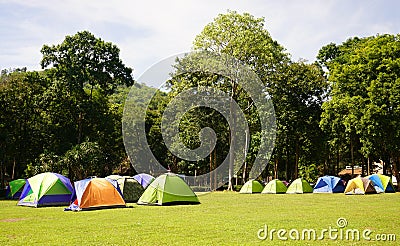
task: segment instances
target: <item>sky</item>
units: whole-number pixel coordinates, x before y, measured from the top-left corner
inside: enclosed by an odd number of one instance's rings
[[[61,43],[67,35],[73,35],[80,31],[87,30],[103,40],[111,42],[119,47],[121,60],[128,66],[134,69],[134,78],[138,77],[154,64],[170,56],[190,51],[196,35],[219,14],[232,10],[242,13],[246,12],[258,18],[265,17],[265,27],[274,39],[284,47],[294,61],[301,59],[314,61],[319,49],[330,42],[341,43],[350,37],[363,37],[386,33],[395,34],[400,33],[400,1],[394,0],[244,0],[164,0],[160,1],[148,0],[115,1],[105,0],[66,0],[60,1],[40,0],[0,1],[0,69],[26,67],[30,70],[40,70],[41,48],[44,44],[52,45]]]

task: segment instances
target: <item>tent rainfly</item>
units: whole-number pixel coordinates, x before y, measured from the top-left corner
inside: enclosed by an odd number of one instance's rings
[[[134,175],[133,178],[141,184],[144,189],[146,189],[149,184],[154,180],[154,177],[151,175],[144,173],[139,173],[141,174]]]
[[[340,193],[344,192],[345,188],[344,181],[339,178],[338,177],[325,175],[326,176],[320,177],[319,177],[314,188],[313,193]]]
[[[74,184],[76,192],[76,198],[74,201],[65,211],[71,211],[89,210],[107,208],[122,207],[126,207],[126,205],[118,185],[117,181],[111,179],[105,178],[89,178],[84,180],[76,181]]]
[[[6,191],[6,198],[9,199],[19,199],[25,184],[26,184],[26,180],[24,179],[17,179],[12,181],[10,181]]]
[[[264,194],[281,194],[286,193],[287,189],[286,185],[281,181],[279,179],[275,179],[273,180],[272,180],[266,185],[261,193]]]
[[[390,193],[394,193],[395,191],[395,189],[392,183],[391,178],[391,177],[385,175],[379,174],[374,174],[367,177],[369,179],[373,182],[373,185],[377,193],[384,193],[382,192]]]
[[[295,194],[312,193],[313,191],[313,189],[309,183],[305,180],[301,178],[298,178],[291,183],[286,192],[288,194]]]
[[[366,178],[356,177],[356,178],[349,180],[345,190],[344,192],[346,195],[359,194],[370,194],[377,193],[373,185],[373,183],[370,179]]]
[[[49,206],[68,205],[74,193],[74,190],[71,183],[69,179],[59,174],[47,172],[36,175],[28,179],[21,194],[20,199],[17,205],[38,207],[41,206]]]
[[[143,205],[163,205],[186,204],[198,204],[200,203],[197,196],[190,187],[186,184],[184,180],[177,175],[173,173],[165,173],[156,178],[146,189],[136,204]]]
[[[260,182],[254,179],[250,179],[252,180],[247,181],[241,188],[239,193],[244,194],[260,193],[263,191],[264,187]]]

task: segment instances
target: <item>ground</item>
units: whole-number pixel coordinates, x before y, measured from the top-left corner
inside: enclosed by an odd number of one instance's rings
[[[96,211],[64,212],[62,207],[33,208],[16,206],[16,201],[0,201],[0,245],[165,245],[274,245],[278,244],[313,245],[354,245],[376,245],[378,236],[392,241],[378,242],[384,245],[398,245],[400,238],[399,230],[400,226],[400,193],[393,194],[365,195],[324,194],[280,195],[256,194],[241,194],[234,192],[215,192],[199,195],[200,205],[162,206],[141,206],[134,204],[128,204],[134,208],[94,210]],[[316,231],[316,240],[312,239],[313,235],[310,231]],[[281,236],[284,240],[279,239],[277,230],[281,230]],[[360,234],[360,241],[356,237],[357,230]],[[366,233],[366,237],[369,241],[362,237],[362,233]],[[298,231],[299,240],[291,239],[296,237]],[[301,241],[303,231],[306,233]],[[397,241],[393,241],[393,233]],[[318,240],[323,235],[324,239]]]

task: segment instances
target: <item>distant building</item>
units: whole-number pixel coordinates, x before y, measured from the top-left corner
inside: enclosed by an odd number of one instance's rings
[[[346,166],[346,168],[342,170],[338,173],[338,176],[353,175],[362,175],[362,168],[358,166],[354,166],[354,173],[352,173],[352,167],[350,166]]]

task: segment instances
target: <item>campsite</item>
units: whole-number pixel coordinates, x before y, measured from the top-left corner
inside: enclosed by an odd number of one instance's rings
[[[314,1],[303,0],[275,1],[120,1],[35,0],[31,1],[0,1],[0,186],[0,245],[400,245],[400,75],[400,3],[394,0]]]
[[[15,201],[1,201],[0,226],[1,233],[0,240],[1,245],[45,245],[68,244],[75,245],[83,243],[90,245],[152,245],[156,244],[173,245],[186,245],[190,244],[205,245],[248,245],[271,244],[278,245],[297,244],[334,245],[352,244],[361,245],[397,245],[397,242],[355,241],[322,240],[284,241],[278,239],[261,241],[257,237],[257,231],[266,224],[271,228],[301,229],[306,228],[322,229],[331,226],[336,228],[336,221],[343,216],[348,222],[347,227],[362,230],[368,228],[374,231],[371,237],[379,233],[395,233],[398,237],[398,229],[399,225],[393,215],[398,213],[400,195],[391,193],[366,196],[348,196],[340,194],[269,195],[257,194],[240,194],[236,192],[216,192],[199,196],[201,205],[157,206],[140,206],[133,203],[127,203],[134,208],[124,208],[88,211],[73,213],[63,211],[62,207],[48,207],[37,209],[16,206]]]
[[[5,232],[0,238],[1,245],[31,244],[52,245],[61,243],[76,244],[84,242],[91,244],[139,245],[158,244],[178,245],[185,244],[252,245],[264,240],[277,245],[285,244],[288,239],[282,240],[280,236],[262,231],[263,228],[279,228],[279,230],[312,230],[316,233],[290,238],[293,242],[306,243],[317,240],[321,245],[338,244],[337,234],[319,238],[319,231],[329,227],[338,230],[363,231],[367,230],[371,232],[367,237],[358,234],[341,238],[341,242],[358,243],[376,245],[378,236],[385,236],[384,244],[396,243],[397,225],[386,221],[393,220],[392,215],[398,213],[399,195],[395,193],[391,179],[383,175],[373,175],[363,178],[358,177],[349,181],[346,186],[342,179],[331,176],[320,177],[314,187],[300,177],[286,186],[281,180],[273,179],[264,186],[259,180],[250,180],[243,185],[241,191],[203,192],[194,193],[181,177],[172,173],[163,174],[154,179],[149,175],[141,174],[151,180],[141,192],[133,194],[140,197],[136,203],[126,202],[120,184],[125,186],[130,178],[115,175],[104,178],[93,177],[74,182],[74,190],[70,191],[72,186],[69,180],[61,175],[50,173],[43,173],[26,180],[24,187],[18,202],[10,197],[6,200],[1,200],[0,228]],[[59,199],[64,198],[68,195],[69,207]],[[127,200],[131,199],[132,194],[127,194]],[[344,226],[338,223],[345,220]],[[359,194],[354,196],[347,194]]]

